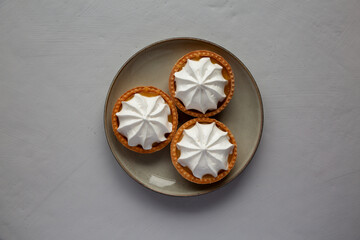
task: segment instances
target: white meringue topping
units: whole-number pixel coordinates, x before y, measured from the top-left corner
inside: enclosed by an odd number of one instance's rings
[[[118,117],[119,123],[118,132],[127,138],[129,146],[134,146],[141,145],[146,150],[151,149],[153,144],[167,140],[166,139],[165,134],[171,132],[172,128],[172,124],[168,121],[168,117],[171,113],[169,107],[161,96],[149,97],[136,93],[133,98],[127,101],[122,101],[122,109],[115,115]]]
[[[230,143],[228,133],[223,131],[216,126],[215,123],[207,124],[202,124],[197,122],[192,128],[184,130],[182,139],[176,145],[180,152],[180,156],[178,159],[178,163],[185,167],[188,167],[192,172],[195,177],[200,178],[207,174],[217,177],[219,170],[228,170],[228,157],[233,151],[234,145]]]
[[[214,110],[218,108],[218,103],[225,99],[226,96],[224,92],[225,87],[228,81],[223,77],[222,72],[223,67],[218,64],[213,64],[209,57],[204,57],[197,61],[188,59],[187,62],[181,71],[174,73],[175,77],[176,87],[175,96],[182,101],[186,109],[195,109],[205,114],[207,110]]]

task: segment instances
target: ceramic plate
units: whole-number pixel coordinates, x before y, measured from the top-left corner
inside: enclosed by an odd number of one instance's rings
[[[174,38],[154,43],[141,50],[131,57],[121,68],[113,80],[110,87],[105,101],[104,120],[105,132],[110,149],[118,162],[131,177],[144,186],[157,192],[175,196],[190,196],[203,194],[215,190],[231,181],[243,171],[254,155],[261,137],[263,122],[263,110],[261,96],[254,79],[249,71],[237,57],[224,48],[205,40],[190,38]],[[168,93],[168,83],[169,75],[173,66],[180,57],[193,50],[210,50],[224,57],[232,67],[235,77],[235,88],[234,95],[228,106],[219,114],[213,117],[224,123],[232,132],[236,139],[238,147],[238,155],[236,164],[227,177],[217,183],[206,185],[198,185],[183,179],[173,166],[171,161],[169,145],[160,151],[152,154],[138,154],[127,149],[117,140],[112,131],[111,118],[112,109],[117,99],[126,91],[137,86],[153,86],[159,88]],[[179,126],[191,118],[179,112]]]

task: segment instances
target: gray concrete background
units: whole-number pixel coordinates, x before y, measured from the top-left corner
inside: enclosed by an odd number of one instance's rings
[[[222,1],[118,1],[82,0],[76,1],[54,0],[0,0],[0,239],[32,240],[51,239],[278,239],[360,239],[360,4],[359,0],[303,1]],[[263,138],[254,159],[248,167],[236,180],[219,190],[204,196],[189,198],[178,198],[163,196],[146,189],[127,176],[112,156],[105,139],[102,119],[104,101],[109,85],[120,66],[134,53],[152,42],[176,36],[200,37],[222,45],[240,58],[254,75],[263,96],[265,115]]]

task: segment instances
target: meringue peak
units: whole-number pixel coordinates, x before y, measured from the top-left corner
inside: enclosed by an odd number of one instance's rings
[[[210,57],[204,57],[197,61],[188,59],[182,70],[174,74],[175,78],[176,86],[175,96],[182,101],[186,109],[195,109],[205,114],[207,110],[216,110],[218,103],[225,99],[226,96],[224,90],[227,83],[227,80],[223,77],[222,72],[223,67],[218,64],[212,63]]]
[[[171,132],[172,128],[172,124],[168,121],[168,117],[171,113],[169,107],[161,96],[149,97],[136,93],[133,98],[127,101],[122,101],[122,108],[116,115],[119,121],[119,126],[117,131],[128,139],[129,146],[134,146],[141,145],[146,150],[151,149],[153,144],[167,140],[166,139],[165,134]]]

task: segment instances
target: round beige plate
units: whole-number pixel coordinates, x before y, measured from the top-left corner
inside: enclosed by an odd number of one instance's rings
[[[263,118],[263,110],[261,96],[254,79],[249,71],[239,59],[227,50],[213,43],[204,40],[191,38],[174,38],[154,43],[141,50],[131,57],[121,68],[115,77],[110,87],[105,101],[104,120],[105,132],[109,146],[119,164],[133,178],[142,185],[159,193],[176,196],[190,196],[203,194],[214,190],[226,184],[239,175],[251,160],[257,148],[262,134]],[[217,183],[206,185],[195,184],[183,179],[173,166],[171,160],[169,146],[154,154],[141,154],[133,152],[123,147],[113,134],[111,122],[111,112],[116,101],[125,91],[138,86],[153,86],[159,88],[168,93],[168,81],[171,70],[177,60],[188,52],[201,49],[213,51],[224,57],[232,67],[235,77],[235,88],[234,95],[228,106],[219,114],[213,117],[224,123],[232,132],[236,139],[238,147],[238,155],[236,164],[227,177]],[[191,118],[179,112],[179,126]]]

